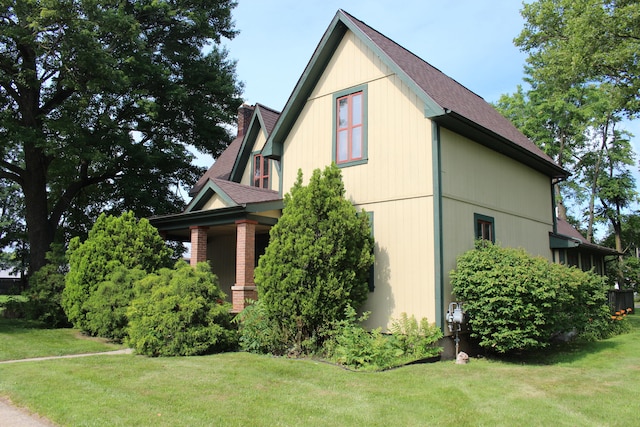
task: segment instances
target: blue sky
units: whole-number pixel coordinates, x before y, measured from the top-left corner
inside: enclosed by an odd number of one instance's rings
[[[326,29],[338,9],[342,9],[384,34],[489,101],[496,101],[502,93],[513,93],[521,81],[525,56],[511,42],[519,34],[524,22],[519,13],[520,2],[516,0],[504,0],[488,2],[465,0],[450,1],[422,0],[411,1],[345,0],[302,1],[298,0],[240,0],[233,13],[239,35],[231,41],[225,41],[230,57],[237,60],[238,78],[245,83],[244,99],[251,104],[258,102],[278,110],[282,109]]]

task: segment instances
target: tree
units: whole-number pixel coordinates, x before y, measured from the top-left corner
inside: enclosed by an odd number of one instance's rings
[[[80,222],[91,223],[100,211],[119,213],[133,208],[140,217],[174,210],[185,202],[170,189],[194,183],[202,171],[190,163],[193,157],[188,146],[217,157],[231,138],[224,126],[232,123],[238,106],[241,86],[235,78],[235,63],[227,59],[227,51],[218,47],[222,37],[231,38],[236,34],[231,18],[232,0],[220,0],[204,2],[158,0],[154,1],[120,1],[56,0],[33,2],[14,0],[4,2],[0,9],[0,136],[0,178],[16,183],[21,191],[30,252],[30,271],[35,272],[46,263],[45,255],[54,240],[62,240],[59,227]]]
[[[607,83],[618,89],[624,100],[624,110],[630,114],[640,112],[640,63],[637,58],[637,54],[640,50],[640,3],[634,0],[538,0],[524,5],[521,13],[526,22],[525,27],[514,43],[529,54],[527,61],[534,71],[533,77],[537,80],[548,81],[550,76],[568,82],[586,83],[590,82]]]
[[[332,322],[344,318],[346,307],[351,306],[357,309],[368,297],[368,278],[373,259],[373,241],[366,212],[358,213],[354,206],[344,197],[345,192],[340,169],[334,164],[321,172],[318,168],[314,171],[307,186],[302,185],[302,172],[298,171],[298,177],[290,193],[285,195],[283,215],[271,230],[269,244],[255,271],[255,280],[261,305],[267,322],[280,333],[274,334],[282,339],[280,350],[308,351],[320,343],[321,330]]]
[[[137,274],[129,274],[129,278],[119,279],[112,274],[123,267],[127,269],[139,269],[149,274],[171,264],[170,251],[154,227],[145,218],[137,220],[131,211],[118,217],[101,215],[92,228],[87,239],[82,243],[77,236],[71,240],[67,253],[69,260],[69,271],[66,276],[65,287],[62,296],[62,305],[69,320],[75,327],[93,335],[104,332],[95,320],[97,314],[88,315],[92,310],[101,305],[93,296],[104,282],[130,283]],[[129,286],[111,286],[103,285],[101,292],[107,296],[113,290],[128,293]],[[113,301],[117,298],[109,296]],[[124,305],[119,302],[118,307]],[[127,294],[129,298],[134,295]]]

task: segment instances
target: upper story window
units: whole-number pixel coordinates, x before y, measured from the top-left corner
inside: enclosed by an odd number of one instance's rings
[[[474,214],[475,230],[475,235],[476,239],[486,240],[495,243],[495,225],[494,218],[487,216],[478,214]]]
[[[367,112],[366,103],[366,92],[365,88],[359,88],[354,91],[341,92],[341,93],[334,95],[335,103],[334,101],[335,124],[334,131],[334,161],[339,165],[346,165],[364,163],[366,162],[367,148],[366,116]]]
[[[253,158],[253,186],[261,188],[269,188],[269,158],[264,157],[260,154],[255,154]]]

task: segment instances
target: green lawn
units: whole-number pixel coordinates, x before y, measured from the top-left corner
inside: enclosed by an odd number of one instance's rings
[[[0,365],[0,397],[6,397],[62,425],[75,426],[410,426],[510,426],[516,425],[553,426],[610,426],[633,423],[637,417],[640,386],[640,315],[630,317],[634,327],[632,333],[544,358],[540,356],[526,361],[508,362],[474,358],[468,365],[456,365],[451,361],[409,366],[380,373],[354,373],[323,362],[231,353],[202,357],[153,359],[135,355],[105,356]],[[6,324],[0,324],[0,343],[4,346]]]
[[[96,339],[83,336],[75,329],[44,329],[36,322],[14,319],[9,320],[0,317],[0,361],[18,359],[22,359],[46,356],[55,356],[93,352],[101,352],[119,349],[123,346],[106,342],[102,339]]]

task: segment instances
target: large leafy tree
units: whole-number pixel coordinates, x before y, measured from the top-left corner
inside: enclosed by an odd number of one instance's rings
[[[640,63],[637,56],[640,51],[640,4],[635,0],[538,0],[524,5],[521,13],[525,20],[525,26],[515,43],[530,55],[527,61],[534,71],[534,79],[539,80],[560,79],[566,83],[583,82],[605,82],[615,87],[623,94],[625,111],[632,113],[640,112]]]
[[[32,272],[46,264],[45,254],[64,225],[92,222],[101,210],[116,213],[132,208],[139,217],[174,210],[184,202],[170,189],[194,183],[201,171],[191,165],[192,155],[188,147],[217,156],[230,140],[226,125],[231,124],[240,102],[241,85],[236,81],[235,65],[220,46],[221,37],[232,38],[235,34],[231,17],[233,0],[191,1],[183,0],[6,0],[0,5],[0,178],[18,184],[23,198]]]
[[[634,163],[634,154],[629,141],[630,134],[619,128],[624,115],[631,118],[638,112],[638,91],[640,80],[638,73],[637,54],[640,48],[640,6],[637,2],[588,0],[575,1],[561,0],[539,0],[523,5],[522,14],[526,22],[523,30],[514,43],[528,53],[525,80],[529,87],[526,91],[520,87],[514,95],[503,95],[497,104],[498,109],[563,167],[572,172],[569,180],[556,186],[560,217],[570,219],[561,202],[571,200],[586,224],[588,240],[593,238],[595,223],[609,221],[618,234],[623,211],[636,199],[635,183],[630,171]],[[618,251],[623,245],[618,241]]]

